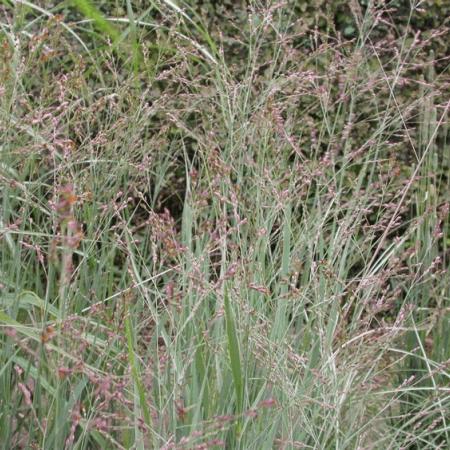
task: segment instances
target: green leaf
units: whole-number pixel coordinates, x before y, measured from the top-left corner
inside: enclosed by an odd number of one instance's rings
[[[90,0],[73,0],[73,3],[82,14],[89,19],[93,20],[94,23],[98,30],[105,34],[114,42],[115,42],[119,39],[120,35],[119,31],[109,22],[105,19],[100,11],[92,4]]]
[[[227,291],[225,291],[224,301],[226,324],[228,349],[231,367],[237,402],[237,410],[240,415],[243,410],[243,379],[241,365],[240,353],[238,340],[234,317],[231,307]]]

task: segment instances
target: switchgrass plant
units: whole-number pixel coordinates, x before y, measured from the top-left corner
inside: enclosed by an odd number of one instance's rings
[[[0,206],[0,444],[2,448],[147,449],[294,449],[447,449],[450,430],[449,261],[449,214],[448,73],[445,61],[436,60],[431,49],[448,30],[432,30],[425,36],[413,33],[410,22],[421,11],[415,1],[409,5],[405,25],[397,26],[394,6],[383,2],[350,3],[356,35],[345,39],[335,27],[330,12],[318,12],[311,22],[298,16],[290,3],[257,2],[218,23],[208,23],[193,4],[165,0],[146,2],[5,0],[1,9]]]

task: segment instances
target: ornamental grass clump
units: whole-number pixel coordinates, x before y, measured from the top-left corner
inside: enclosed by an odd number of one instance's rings
[[[450,399],[449,211],[450,149],[448,141],[449,92],[447,15],[429,17],[425,2],[293,2],[189,2],[161,0],[149,2],[77,1],[58,2],[6,0],[0,8],[0,397],[0,447],[48,449],[276,449],[443,449],[449,447]]]

